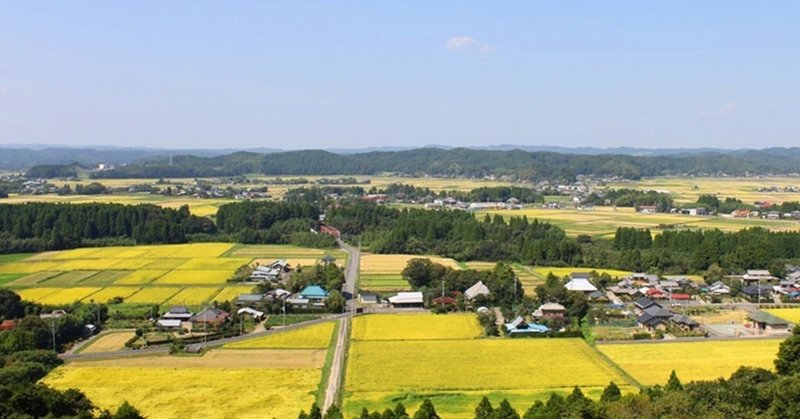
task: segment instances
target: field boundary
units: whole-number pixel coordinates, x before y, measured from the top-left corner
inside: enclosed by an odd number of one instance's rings
[[[592,345],[587,344],[596,355],[597,355],[616,371],[626,380],[628,384],[637,388],[640,389],[644,386],[637,380],[619,365]]]
[[[325,400],[325,392],[330,376],[339,330],[341,326],[341,321],[336,321],[326,352],[326,356],[321,371],[321,378],[315,396],[316,403],[319,405],[323,404]]]

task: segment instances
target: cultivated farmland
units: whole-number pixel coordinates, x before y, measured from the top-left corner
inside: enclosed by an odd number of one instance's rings
[[[46,304],[68,304],[79,300],[105,302],[115,297],[122,297],[125,304],[184,304],[198,306],[213,300],[224,301],[235,299],[238,294],[251,292],[253,288],[226,282],[240,265],[251,263],[256,258],[268,262],[281,258],[296,257],[314,264],[323,256],[329,254],[344,262],[347,254],[338,250],[325,250],[279,245],[248,246],[225,243],[194,243],[190,244],[91,248],[83,248],[4,258],[0,261],[0,279],[26,299]]]
[[[413,314],[383,314],[360,316],[353,320],[352,340],[371,340],[375,341],[390,340],[433,340],[456,339],[469,339],[479,337],[482,331],[473,313],[442,315],[426,313]]]
[[[764,310],[769,313],[792,323],[796,324],[800,324],[800,309],[796,308],[780,308],[778,309],[770,309]]]
[[[781,339],[754,339],[747,340],[628,344],[606,344],[598,345],[598,349],[640,383],[646,385],[664,384],[673,369],[683,382],[699,380],[713,380],[720,377],[727,377],[741,366],[748,366],[772,369]]]
[[[123,331],[119,332],[108,333],[100,336],[88,345],[81,353],[91,353],[115,351],[123,349],[126,342],[135,336],[133,331]]]
[[[624,378],[581,339],[477,339],[480,332],[475,323],[467,321],[467,316],[427,315],[371,315],[355,318],[345,384],[345,414],[355,417],[362,408],[381,409],[401,401],[411,410],[415,409],[425,396],[432,399],[439,413],[446,417],[471,417],[475,405],[485,395],[496,401],[506,397],[519,409],[526,409],[534,400],[546,398],[549,391],[568,392],[577,384],[590,396],[596,397],[611,380],[626,390],[630,388]],[[425,322],[440,322],[431,331],[418,330]]]
[[[230,344],[226,345],[225,348],[230,349],[322,349],[326,348],[330,345],[333,332],[335,327],[334,322],[326,322],[298,329],[274,334]]]
[[[408,282],[402,278],[401,273],[406,266],[409,260],[413,258],[427,258],[436,263],[456,269],[462,269],[456,260],[434,256],[406,255],[362,254],[360,261],[360,273],[359,288],[375,291],[397,291],[410,289]]]

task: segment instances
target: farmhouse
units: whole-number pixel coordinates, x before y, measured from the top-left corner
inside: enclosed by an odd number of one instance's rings
[[[335,257],[328,255],[324,255],[320,260],[323,265],[328,265],[334,263],[335,263],[336,259]]]
[[[189,310],[186,306],[175,306],[170,308],[170,310],[162,315],[162,319],[172,320],[187,321],[191,319],[193,314]]]
[[[657,206],[653,205],[642,205],[637,208],[637,212],[644,214],[654,214],[658,212],[658,210]]]
[[[276,281],[280,280],[282,273],[280,269],[269,267],[271,266],[260,266],[256,267],[250,277],[250,280],[255,282]]]
[[[191,320],[194,326],[200,325],[219,326],[223,324],[227,321],[229,317],[229,313],[215,308],[208,308],[193,316]]]
[[[707,289],[708,293],[715,295],[728,295],[731,291],[729,286],[720,281],[715,281],[717,282],[712,283],[710,287]]]
[[[695,320],[688,316],[684,315],[673,315],[670,321],[675,325],[685,330],[691,331],[699,327],[699,323]]]
[[[475,298],[480,295],[487,296],[490,294],[490,291],[486,285],[481,281],[479,281],[469,288],[464,292],[465,297],[469,300],[473,300]]]
[[[378,304],[380,301],[378,294],[374,293],[360,293],[359,296],[359,301],[363,304]]]
[[[241,294],[237,296],[236,303],[237,306],[242,307],[254,306],[262,303],[265,298],[265,294]]]
[[[771,275],[768,270],[747,270],[746,274],[743,275],[742,278],[745,282],[767,282],[777,280],[777,278]]]
[[[748,297],[753,298],[766,298],[771,296],[773,290],[772,286],[766,285],[749,285],[742,288],[742,293]]]
[[[655,302],[648,298],[639,298],[634,304],[634,308],[636,313],[640,315],[646,310],[654,306],[659,306]]]
[[[309,302],[314,303],[322,303],[329,297],[329,293],[320,286],[318,285],[310,285],[303,289],[299,294],[300,298],[309,300]]]
[[[748,318],[751,322],[752,326],[758,330],[765,333],[776,332],[784,332],[788,330],[788,322],[778,317],[762,311],[757,311],[752,313],[748,314]]]
[[[511,322],[504,325],[507,333],[511,336],[519,335],[534,334],[545,333],[549,331],[549,328],[543,325],[535,324],[530,324],[526,322],[522,316],[518,316]]]
[[[178,319],[163,319],[163,318],[156,321],[156,327],[163,330],[180,329],[182,324],[182,321]]]
[[[252,317],[253,319],[257,320],[261,320],[264,316],[265,313],[261,311],[248,307],[244,307],[246,308],[240,308],[237,312],[237,314],[242,315],[248,315]]]
[[[656,304],[644,310],[641,315],[638,316],[637,321],[640,327],[642,327],[648,330],[665,330],[669,324],[674,314],[669,310],[663,308]]]
[[[546,303],[541,306],[533,313],[533,317],[537,319],[558,319],[566,317],[566,310],[564,306],[560,304],[556,303]]]
[[[424,307],[424,298],[422,292],[398,292],[395,296],[389,297],[389,303],[394,307],[401,308],[420,307]]]
[[[573,277],[570,281],[565,284],[565,288],[569,291],[582,292],[587,293],[591,293],[599,290],[590,282],[588,278],[578,277]]]

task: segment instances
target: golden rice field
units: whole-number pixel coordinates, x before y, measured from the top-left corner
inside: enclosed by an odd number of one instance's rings
[[[104,288],[85,298],[82,300],[85,302],[92,300],[96,302],[104,303],[111,299],[118,297],[127,298],[142,289],[138,287],[124,287],[114,286]]]
[[[218,285],[223,285],[233,276],[233,272],[229,270],[181,270],[177,269],[167,273],[154,281],[153,284],[163,285],[167,284],[171,285],[176,284]]]
[[[140,285],[149,283],[169,272],[165,270],[148,270],[142,270],[134,271],[130,273],[126,276],[120,279],[115,282],[116,284],[125,285]]]
[[[705,194],[718,195],[722,200],[726,197],[734,197],[751,204],[757,201],[764,201],[778,203],[789,201],[800,201],[800,192],[774,192],[758,191],[759,188],[800,186],[800,179],[790,177],[754,178],[731,178],[709,177],[686,178],[674,177],[657,177],[655,178],[647,178],[637,181],[613,183],[608,184],[606,188],[631,188],[660,191],[666,193],[670,193],[677,202],[683,203],[696,202],[699,196]]]
[[[493,215],[498,214],[505,218],[526,216],[530,220],[537,219],[549,222],[562,228],[571,236],[586,235],[598,238],[612,238],[617,228],[622,227],[648,228],[655,234],[662,232],[660,225],[670,225],[678,229],[719,229],[725,231],[735,231],[751,227],[761,227],[777,231],[795,230],[800,229],[800,223],[789,220],[778,220],[744,219],[716,216],[689,216],[677,214],[642,214],[629,207],[607,207],[599,206],[591,210],[581,210],[569,208],[557,209],[547,209],[536,206],[531,206],[520,210],[489,210],[476,212],[475,216],[481,219],[487,214]]]
[[[775,359],[781,339],[754,339],[744,340],[631,344],[603,344],[596,347],[605,355],[643,385],[664,384],[673,369],[683,382],[702,380],[712,380],[722,377],[728,377],[741,366],[747,366],[773,369]]]
[[[255,287],[248,285],[242,286],[231,286],[223,288],[221,292],[214,297],[214,301],[220,301],[218,302],[235,300],[238,295],[243,294],[248,294],[253,292],[254,288]]]
[[[184,305],[189,306],[196,305],[200,305],[210,300],[219,293],[220,288],[214,287],[191,287],[183,289],[169,299],[165,304],[172,305]]]
[[[372,409],[385,407],[387,399],[395,400],[404,398],[411,394],[424,395],[433,399],[439,413],[446,417],[471,417],[474,407],[484,394],[494,398],[507,397],[518,402],[517,409],[525,409],[530,406],[521,404],[523,399],[532,404],[535,397],[551,391],[568,391],[577,385],[592,397],[598,397],[601,389],[613,381],[626,390],[631,390],[624,378],[581,339],[469,339],[465,340],[430,340],[352,341],[346,375],[345,414],[353,417],[364,407]]]
[[[284,332],[278,332],[274,334],[233,343],[225,345],[225,349],[322,349],[327,348],[330,344],[335,327],[335,323],[331,321],[304,327]]]
[[[53,293],[49,293],[45,296],[35,301],[42,304],[56,305],[68,304],[85,299],[87,299],[102,288],[95,287],[75,287],[73,288],[69,288],[57,289],[57,291]]]
[[[73,363],[58,368],[45,377],[44,383],[58,389],[79,388],[100,408],[113,410],[124,401],[128,401],[150,419],[197,418],[296,418],[299,411],[308,408],[315,399],[315,393],[322,376],[320,368],[249,368],[252,363],[248,358],[242,357],[239,368],[118,367],[95,367]]]
[[[557,277],[561,278],[568,276],[572,273],[588,273],[594,271],[600,274],[607,273],[613,278],[620,278],[628,276],[632,273],[631,272],[611,269],[595,268],[556,267],[541,267],[537,266],[532,268],[534,273],[543,277],[546,278],[549,273],[553,273]]]
[[[779,308],[777,309],[769,309],[763,310],[769,313],[792,323],[796,324],[800,324],[800,309],[796,308]]]
[[[81,248],[64,251],[44,252],[35,255],[4,259],[8,262],[0,262],[0,279],[26,299],[46,304],[67,304],[81,300],[107,301],[115,297],[123,297],[125,303],[144,304],[175,304],[198,305],[214,300],[219,301],[234,300],[238,294],[252,292],[253,286],[234,285],[227,282],[237,268],[257,257],[270,261],[295,255],[314,264],[324,255],[330,254],[342,261],[346,260],[346,253],[338,250],[323,250],[280,245],[248,246],[225,243],[196,243],[190,244],[92,248]]]
[[[468,261],[464,263],[468,269],[471,269],[481,271],[490,271],[494,269],[497,263],[495,262]]]
[[[153,204],[169,208],[178,208],[183,205],[188,205],[191,213],[200,216],[212,216],[216,214],[220,205],[235,201],[231,199],[199,199],[183,197],[169,197],[162,195],[155,195],[147,193],[132,193],[121,195],[70,195],[66,196],[52,195],[20,195],[12,194],[3,202],[11,204],[31,202],[74,203],[115,203],[131,205],[142,204]],[[107,184],[106,179],[102,183]]]
[[[85,349],[81,350],[81,353],[92,353],[116,351],[124,348],[125,343],[135,336],[134,331],[125,331],[121,332],[116,332],[104,334],[100,336],[89,344]]]
[[[518,264],[513,264],[512,268],[521,284],[526,295],[535,295],[535,287],[545,282],[545,277],[538,274],[534,273],[531,267]]]
[[[128,303],[155,304],[161,304],[179,292],[182,289],[178,287],[147,287],[129,297],[125,301]]]
[[[396,340],[436,340],[459,339],[471,339],[481,336],[482,330],[478,323],[475,315],[471,313],[440,315],[429,313],[410,313],[406,314],[379,314],[356,317],[353,321],[352,340],[371,340],[375,341]]]
[[[416,258],[425,258],[429,259],[433,262],[439,264],[455,269],[461,269],[461,267],[455,260],[448,258],[444,258],[437,256],[391,254],[393,255],[377,254],[362,254],[360,260],[360,265],[361,273],[369,275],[394,274],[400,274],[407,264],[409,260]]]

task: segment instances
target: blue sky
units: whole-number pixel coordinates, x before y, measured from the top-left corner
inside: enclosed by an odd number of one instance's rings
[[[353,148],[379,146],[524,144],[528,145],[753,148],[800,145],[800,2],[669,2],[262,2],[103,2],[9,1],[0,3],[0,143],[32,143],[196,148],[263,147],[286,148]]]

